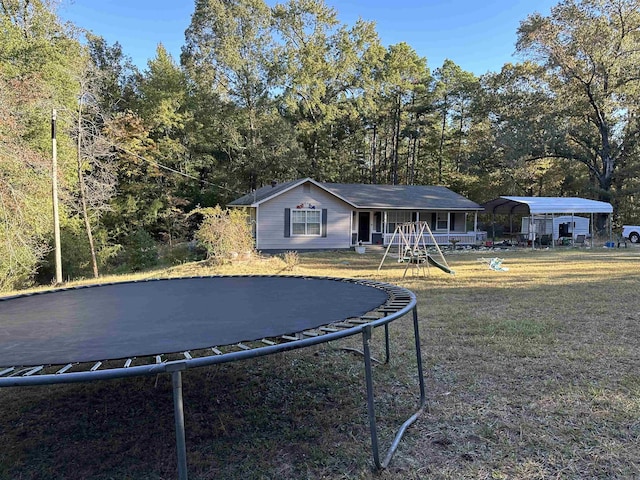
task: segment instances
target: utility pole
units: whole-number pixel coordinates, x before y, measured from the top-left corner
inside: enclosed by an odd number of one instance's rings
[[[52,192],[53,210],[54,230],[55,252],[56,278],[56,284],[62,284],[62,270],[61,251],[60,230],[59,219],[57,181],[57,151],[56,128],[56,110],[52,109],[51,126],[52,148]]]

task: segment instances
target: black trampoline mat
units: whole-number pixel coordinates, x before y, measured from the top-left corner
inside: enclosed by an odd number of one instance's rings
[[[147,356],[221,346],[299,332],[353,317],[361,316],[386,302],[389,296],[384,290],[356,283],[325,278],[279,277],[250,277],[219,277],[183,278],[101,285],[11,298],[0,301],[0,366],[13,366],[63,364]]]

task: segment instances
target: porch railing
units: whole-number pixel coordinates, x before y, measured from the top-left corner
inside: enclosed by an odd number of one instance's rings
[[[486,232],[463,232],[459,233],[453,232],[447,233],[433,233],[433,236],[438,245],[475,245],[485,241],[487,237]],[[389,245],[393,237],[393,246],[403,242],[402,238],[398,235],[394,238],[394,233],[384,233],[384,245]],[[434,245],[432,238],[428,234],[423,236],[423,238],[418,241],[419,244]],[[416,235],[410,235],[408,238],[408,242],[413,246],[416,242]]]

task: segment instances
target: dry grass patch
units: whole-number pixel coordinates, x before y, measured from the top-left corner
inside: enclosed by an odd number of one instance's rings
[[[383,252],[328,252],[300,255],[295,274],[365,278],[396,283],[413,290],[418,296],[430,411],[409,429],[388,471],[373,474],[361,358],[339,347],[361,347],[359,338],[245,362],[189,371],[184,375],[187,444],[190,478],[311,479],[431,479],[640,478],[640,433],[640,274],[640,248],[621,250],[574,250],[498,252],[509,272],[494,272],[477,259],[488,252],[452,254],[446,258],[457,275],[451,276],[432,268],[428,277],[402,276],[405,267],[388,261],[380,272],[376,271]],[[170,377],[158,378],[145,378],[64,386],[0,389],[0,445],[0,478],[122,478],[151,479],[176,477]],[[397,427],[416,407],[415,361],[411,346],[410,318],[392,323],[392,364],[375,367],[375,375],[381,442],[387,446]],[[169,271],[147,272],[146,277],[221,274],[288,274],[286,262],[275,256],[213,268],[205,263],[181,265]],[[382,331],[375,334],[374,355],[382,357]]]

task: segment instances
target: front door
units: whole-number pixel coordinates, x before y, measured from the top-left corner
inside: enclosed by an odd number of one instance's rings
[[[370,243],[371,239],[370,238],[370,212],[359,212],[358,217],[358,241],[365,243]]]

